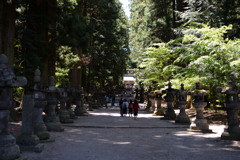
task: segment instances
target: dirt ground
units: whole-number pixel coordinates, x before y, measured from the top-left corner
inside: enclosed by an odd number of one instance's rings
[[[240,160],[240,141],[228,141],[219,139],[224,128],[224,122],[220,123],[217,117],[212,118],[212,114],[208,112],[204,113],[211,119],[210,129],[212,129],[214,133],[188,132],[189,125],[177,125],[172,121],[160,120],[160,116],[154,116],[144,111],[140,111],[138,119],[135,120],[131,117],[120,117],[119,110],[117,107],[108,109],[103,108],[89,112],[89,116],[84,116],[74,120],[73,124],[64,124],[65,132],[51,132],[51,137],[55,139],[55,142],[44,144],[44,151],[40,153],[23,152],[22,155],[28,157],[28,160],[137,160],[141,159],[152,160],[157,160],[161,159],[166,160],[192,160],[190,159],[199,160],[205,159],[224,160],[228,159],[235,160]],[[191,119],[194,117],[194,112],[189,109]],[[15,123],[15,131],[17,127]]]

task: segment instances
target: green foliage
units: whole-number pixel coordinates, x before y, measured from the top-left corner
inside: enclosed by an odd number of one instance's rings
[[[182,38],[171,41],[167,43],[156,44],[155,47],[151,47],[142,55],[143,62],[140,63],[139,78],[142,81],[146,84],[149,84],[149,81],[154,81],[158,82],[158,85],[164,86],[164,82],[168,79],[172,79],[173,85],[180,86],[180,83],[185,83],[187,89],[193,89],[196,82],[200,82],[204,88],[208,89],[211,100],[216,100],[216,88],[227,84],[230,73],[238,73],[240,68],[239,63],[240,53],[239,44],[240,46],[239,39],[231,40],[224,36],[232,29],[231,25],[218,28],[212,28],[207,25],[194,23],[195,24],[186,24],[182,29]]]

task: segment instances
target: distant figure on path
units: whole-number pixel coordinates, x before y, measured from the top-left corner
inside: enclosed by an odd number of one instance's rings
[[[121,98],[119,102],[120,114],[122,118],[123,116],[123,106],[122,108],[123,103],[123,99]]]
[[[129,102],[128,109],[129,117],[132,117],[133,111],[133,103],[131,99]]]
[[[123,116],[127,115],[127,109],[129,104],[128,103],[126,99],[124,99],[124,101],[122,105]]]
[[[112,100],[111,107],[114,107],[115,105],[115,95],[113,95]]]
[[[138,103],[137,100],[134,100],[133,109],[134,115],[134,119],[137,119],[139,108],[140,108]]]
[[[105,96],[105,104],[106,110],[108,108],[109,98],[106,94]]]

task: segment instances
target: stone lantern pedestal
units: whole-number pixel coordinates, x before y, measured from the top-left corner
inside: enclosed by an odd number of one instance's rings
[[[59,118],[56,114],[56,109],[58,101],[57,98],[57,94],[58,90],[56,86],[55,88],[55,81],[53,76],[51,76],[47,94],[48,108],[48,112],[45,119],[45,124],[46,126],[48,131],[50,131],[61,132],[65,130],[60,122]]]
[[[34,100],[32,97],[32,95],[24,95],[23,99],[22,108],[22,124],[21,135],[17,137],[17,143],[22,151],[26,151],[39,152],[43,151],[44,147],[44,145],[43,144],[39,144],[40,142],[39,138],[33,132],[33,126],[34,126],[33,122],[34,114],[33,116],[34,104]]]
[[[209,133],[213,131],[209,129],[209,125],[207,119],[204,118],[203,113],[204,109],[207,105],[207,102],[205,102],[205,98],[206,92],[204,90],[200,90],[200,83],[196,83],[196,90],[192,92],[193,99],[194,103],[192,104],[193,106],[196,110],[196,119],[191,123],[190,127],[190,131],[200,131]]]
[[[88,106],[89,104],[88,109],[89,111],[93,111],[93,106],[92,108],[93,102],[93,96],[90,92],[88,95]]]
[[[198,131],[209,132],[213,132],[209,129],[209,125],[207,119],[204,118],[203,113],[205,106],[206,108],[207,103],[193,103],[193,105],[196,110],[196,119],[191,123],[190,128],[193,131]]]
[[[10,109],[15,107],[12,96],[12,88],[16,87],[25,86],[27,82],[26,78],[24,77],[15,77],[15,75],[13,71],[7,66],[8,64],[8,59],[6,55],[2,54],[0,54],[0,104],[0,160],[17,160],[24,159],[20,154],[20,150],[18,145],[16,143],[16,139],[9,132],[9,125],[8,127]]]
[[[240,141],[240,129],[239,125],[238,112],[240,108],[240,104],[239,97],[240,91],[239,87],[235,84],[235,77],[232,73],[230,76],[230,79],[229,86],[224,88],[224,89],[219,88],[218,91],[219,92],[223,94],[225,94],[225,106],[224,106],[227,112],[227,117],[228,125],[224,130],[224,131],[221,136],[221,139],[226,140],[236,140]]]
[[[84,93],[83,89],[79,87],[76,92],[75,103],[76,103],[75,114],[78,116],[82,116],[86,114],[87,112],[84,106]]]
[[[164,114],[164,112],[162,108],[161,107],[162,95],[159,93],[155,93],[156,97],[155,95],[155,102],[154,100],[155,105],[155,109],[153,113],[153,115],[163,116]]]
[[[180,112],[177,116],[175,120],[175,123],[190,124],[191,123],[190,119],[186,113],[185,111],[185,107],[187,103],[181,102],[179,102]]]
[[[66,108],[66,103],[68,98],[66,85],[65,82],[64,83],[63,81],[61,86],[59,86],[59,95],[60,109],[58,113],[59,114],[60,122],[63,123],[73,123],[73,119],[71,119],[69,112]]]
[[[45,94],[47,92],[47,88],[39,84],[41,79],[40,77],[41,73],[39,69],[36,69],[34,75],[34,84],[31,88],[32,95],[34,99],[34,113],[33,111],[34,119],[34,132],[39,138],[41,142],[51,142],[55,140],[51,139],[50,138],[50,133],[49,133],[45,124],[43,120],[43,115],[42,117],[43,109],[47,106],[47,102]]]
[[[173,107],[174,97],[176,93],[176,90],[171,87],[172,85],[170,81],[169,80],[168,87],[167,89],[162,91],[163,94],[166,93],[166,95],[164,98],[166,103],[167,101],[167,110],[166,110],[164,115],[164,119],[169,120],[174,120],[176,119],[176,115],[174,110]]]
[[[150,92],[152,93],[149,93],[149,100],[151,105],[150,106],[149,111],[153,113],[154,112],[156,107],[155,106],[155,96],[154,92]]]
[[[181,88],[178,93],[177,95],[178,97],[178,104],[180,109],[180,113],[177,116],[175,120],[175,123],[188,124],[190,124],[190,120],[188,116],[185,111],[185,107],[187,103],[187,93],[188,95],[187,91],[184,90],[184,86],[185,85],[181,84]]]
[[[77,119],[77,118],[74,111],[73,112],[72,106],[75,95],[75,89],[74,88],[70,88],[70,86],[68,86],[67,91],[67,95],[66,108],[68,111],[71,119]]]
[[[228,104],[226,104],[227,114],[228,127],[225,127],[224,131],[221,136],[221,139],[226,140],[235,140],[240,141],[240,130],[238,117],[238,113],[240,106],[239,102],[234,104],[234,103],[230,105]]]

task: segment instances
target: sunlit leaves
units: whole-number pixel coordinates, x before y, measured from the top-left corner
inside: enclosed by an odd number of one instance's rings
[[[237,72],[240,68],[239,64],[240,52],[239,41],[238,39],[232,40],[225,38],[225,34],[230,30],[232,26],[225,26],[218,28],[212,28],[206,25],[194,23],[192,28],[191,24],[185,25],[185,28],[182,29],[183,36],[180,41],[177,39],[168,43],[163,43],[157,44],[153,47],[149,48],[147,52],[144,53],[144,59],[140,66],[142,67],[142,72],[147,72],[140,77],[146,81],[153,80],[160,84],[165,80],[169,78],[174,79],[174,83],[178,83],[178,80],[185,82],[192,83],[188,85],[193,87],[195,82],[200,81],[203,85],[212,87],[221,85],[227,82],[228,77],[231,72]]]

